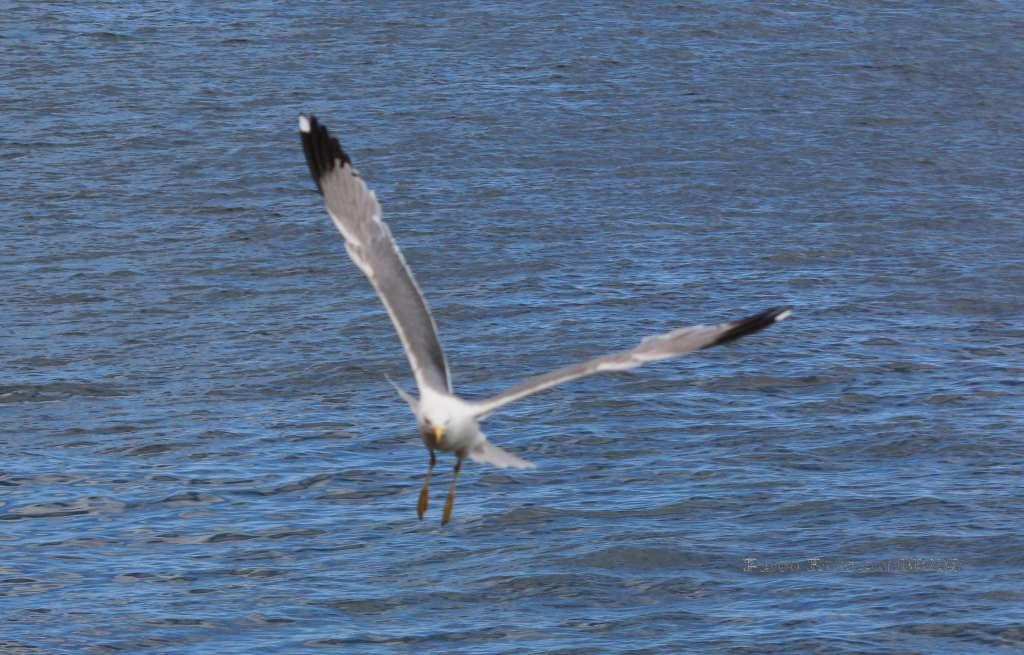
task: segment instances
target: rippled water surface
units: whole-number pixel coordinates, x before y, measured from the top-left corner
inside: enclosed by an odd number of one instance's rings
[[[1024,484],[1024,272],[1024,12],[1017,3],[819,2],[590,3],[567,14],[562,3],[242,3],[3,3],[0,25],[0,283],[0,653],[323,653],[1018,652],[1024,649]],[[434,310],[461,394],[492,394],[521,378],[688,323],[723,320],[777,304],[795,305],[794,319],[731,346],[619,375],[591,378],[517,403],[487,422],[492,440],[541,464],[535,472],[465,466],[452,525],[437,521],[451,459],[441,459],[429,519],[418,523],[413,506],[427,459],[408,411],[384,378],[412,382],[386,313],[347,256],[306,173],[295,123],[299,111],[312,111],[337,132],[382,200],[386,215]]]

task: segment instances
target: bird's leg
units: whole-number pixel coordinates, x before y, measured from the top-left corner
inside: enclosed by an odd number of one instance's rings
[[[453,476],[445,505],[441,522],[442,526],[448,523],[451,517],[454,502],[457,479],[461,468],[463,456],[460,452],[455,455],[457,457],[453,472]]]
[[[433,468],[436,463],[435,452],[431,449],[428,470],[424,478],[419,497],[417,507],[418,518],[422,520],[428,505],[429,484]]]

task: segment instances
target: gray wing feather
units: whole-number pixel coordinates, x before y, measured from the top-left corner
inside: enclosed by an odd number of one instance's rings
[[[389,314],[403,345],[418,386],[449,393],[451,389],[448,367],[429,308],[388,227],[383,221],[380,206],[373,191],[369,190],[338,143],[313,116],[301,116],[299,122],[303,146],[312,176],[323,196],[328,213],[344,238],[348,254],[371,282]]]
[[[484,416],[506,404],[571,380],[599,373],[629,370],[649,362],[679,357],[696,350],[729,342],[760,330],[788,317],[792,311],[788,308],[773,308],[740,320],[716,325],[701,325],[681,328],[665,334],[647,337],[636,348],[611,353],[558,369],[549,373],[529,378],[508,390],[491,398],[473,403],[477,416]]]

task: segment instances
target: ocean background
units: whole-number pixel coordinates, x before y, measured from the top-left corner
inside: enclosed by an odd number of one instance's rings
[[[7,2],[0,2],[0,646],[2,654],[491,653],[1022,653],[1024,648],[1024,23],[1020,2],[669,2],[377,3]],[[793,319],[732,345],[617,375],[592,377],[521,401],[486,422],[492,441],[540,464],[535,472],[464,466],[452,525],[438,525],[452,458],[440,458],[428,519],[418,522],[414,506],[427,459],[409,412],[384,377],[413,386],[397,337],[370,286],[351,262],[309,179],[296,130],[299,112],[313,112],[338,135],[372,188],[434,311],[459,394],[484,397],[532,375],[687,324],[728,320],[771,306],[793,305]]]

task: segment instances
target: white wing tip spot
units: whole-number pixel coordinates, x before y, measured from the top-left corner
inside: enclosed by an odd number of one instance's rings
[[[304,115],[299,115],[299,126],[300,132],[307,133],[311,132],[311,127],[309,119]]]
[[[787,309],[781,313],[775,318],[775,322],[780,322],[788,318],[792,315],[792,310]]]

